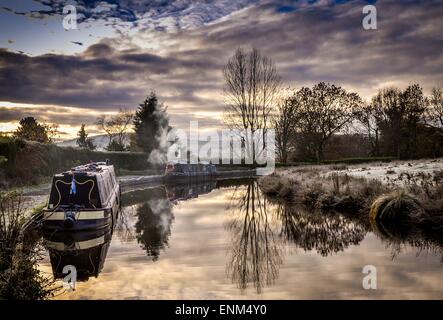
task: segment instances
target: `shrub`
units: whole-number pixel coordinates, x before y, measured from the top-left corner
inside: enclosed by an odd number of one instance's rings
[[[315,183],[307,187],[305,187],[299,194],[300,202],[310,207],[318,207],[317,203],[318,199],[322,197],[326,192],[321,183]]]
[[[25,232],[23,227],[25,220],[25,210],[23,210],[23,199],[20,193],[16,192],[10,192],[6,193],[0,192],[0,299],[28,300],[43,299],[52,296],[56,289],[51,278],[43,274],[38,268],[38,263],[40,259],[40,247],[37,242],[39,238],[33,231]]]
[[[269,196],[277,196],[282,186],[281,179],[282,178],[274,175],[269,175],[271,176],[266,176],[261,178],[259,181],[259,186],[263,193]]]

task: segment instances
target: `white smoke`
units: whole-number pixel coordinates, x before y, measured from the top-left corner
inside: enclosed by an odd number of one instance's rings
[[[171,224],[173,219],[172,212],[171,204],[169,200],[165,199],[156,199],[148,201],[148,203],[152,211],[155,215],[159,216],[160,220],[159,222],[159,226],[161,226],[163,233],[168,232],[170,229]]]
[[[166,112],[163,112],[163,108],[158,108],[154,112],[159,119],[161,124],[159,130],[160,130],[155,137],[155,138],[158,143],[158,148],[151,151],[148,158],[148,162],[154,165],[161,165],[166,164],[167,160],[167,153],[170,142],[168,141],[169,123]]]

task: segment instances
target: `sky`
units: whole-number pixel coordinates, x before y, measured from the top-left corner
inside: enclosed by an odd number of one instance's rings
[[[443,87],[443,2],[439,0],[420,1],[304,0],[295,1],[257,0],[154,0],[150,1],[132,0],[112,1],[26,0],[16,1],[0,0],[0,131],[14,131],[21,117],[34,116],[40,121],[59,125],[60,139],[74,138],[81,123],[85,123],[90,134],[99,133],[94,125],[96,118],[103,114],[112,114],[123,107],[134,111],[151,90],[155,90],[167,108],[172,126],[183,129],[189,128],[189,120],[198,120],[200,130],[215,130],[222,127],[222,116],[224,105],[222,68],[238,46],[247,50],[255,46],[273,60],[286,88],[299,88],[323,81],[333,83],[358,93],[367,101],[382,87],[395,86],[403,88],[412,83],[419,83],[427,94],[434,87]],[[377,30],[365,30],[362,25],[364,5],[373,4],[377,10]],[[77,29],[65,29],[63,22],[68,13],[62,10],[67,5],[75,6],[77,16]]]

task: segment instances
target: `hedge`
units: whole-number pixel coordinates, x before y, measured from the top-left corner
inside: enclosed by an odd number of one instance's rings
[[[0,166],[6,178],[11,178],[26,179],[32,176],[37,176],[44,177],[51,176],[55,173],[64,171],[74,166],[94,161],[104,161],[108,158],[115,166],[117,171],[121,169],[132,171],[139,170],[145,170],[151,168],[150,164],[147,162],[148,157],[146,153],[138,152],[110,152],[92,151],[88,149],[83,149],[71,147],[60,147],[53,144],[44,144],[17,139],[9,138],[0,138],[0,158],[7,158]]]

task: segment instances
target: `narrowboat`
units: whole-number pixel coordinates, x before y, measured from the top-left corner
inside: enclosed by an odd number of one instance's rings
[[[165,172],[165,178],[166,182],[172,181],[183,180],[202,180],[211,179],[216,176],[216,166],[213,164],[201,162],[197,163],[191,163],[176,161],[178,162],[170,162],[166,165]]]
[[[120,187],[115,176],[114,167],[108,162],[97,162],[75,167],[68,171],[54,175],[47,208],[44,210],[42,222],[43,229],[57,231],[78,231],[99,229],[113,226],[117,218],[118,212],[120,205]]]

